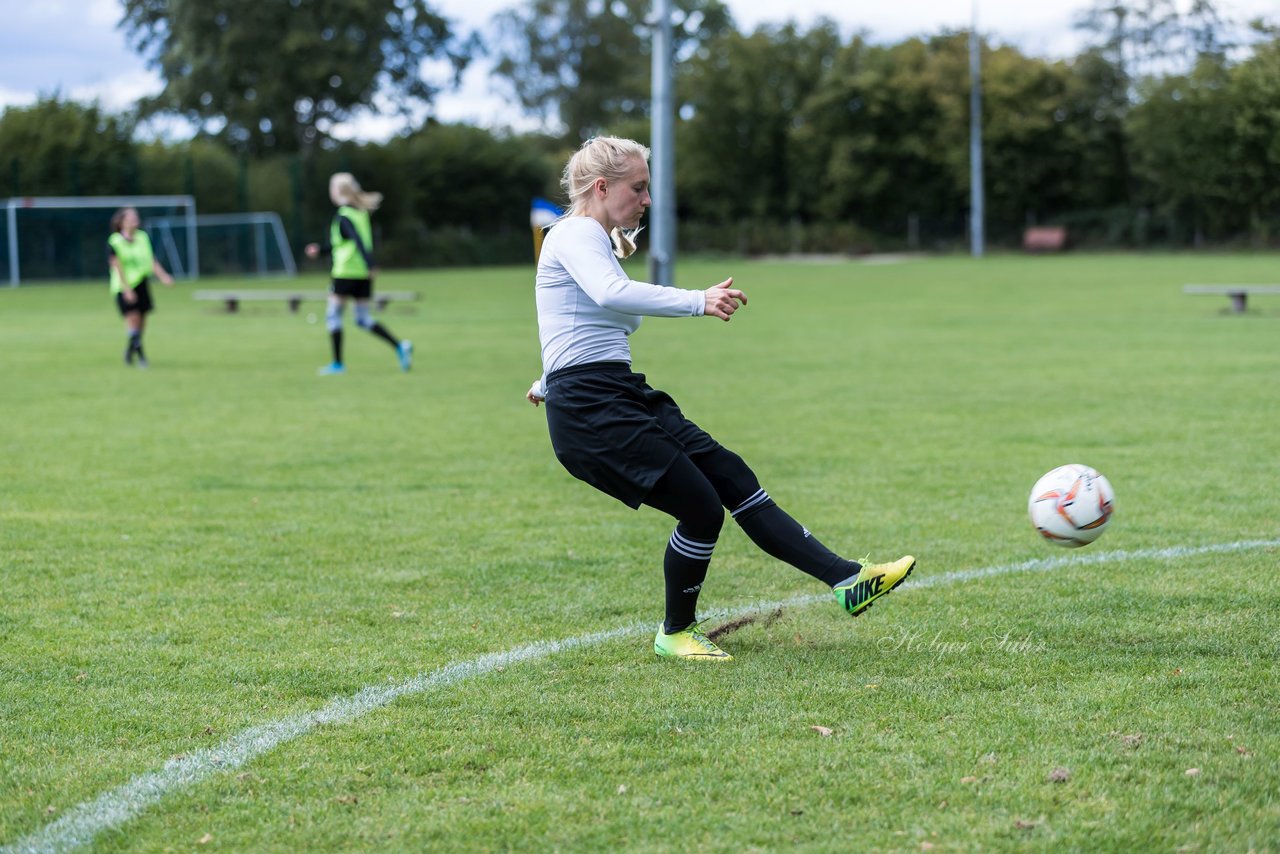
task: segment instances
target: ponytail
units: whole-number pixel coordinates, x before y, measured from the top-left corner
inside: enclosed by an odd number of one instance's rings
[[[634,254],[637,248],[635,238],[643,228],[638,228],[628,231],[616,226],[609,235],[614,248],[614,255],[620,259],[625,259]]]

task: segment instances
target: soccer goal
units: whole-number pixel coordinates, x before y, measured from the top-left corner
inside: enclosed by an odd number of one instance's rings
[[[168,255],[178,256],[180,247],[191,245],[193,232],[198,275],[275,276],[295,276],[298,270],[280,216],[272,211],[243,213],[184,216],[159,216],[143,219],[143,229],[148,232],[162,265]]]
[[[188,237],[167,247],[155,246],[161,261],[177,278],[194,278],[199,270],[195,222],[197,204],[192,196],[103,196],[99,197],[23,197],[0,200],[4,215],[5,238],[0,241],[0,275],[4,284],[15,287],[24,281],[58,279],[106,278],[108,274],[106,242],[110,232],[110,219],[116,209],[134,206],[143,220],[160,217],[180,219],[191,223]]]

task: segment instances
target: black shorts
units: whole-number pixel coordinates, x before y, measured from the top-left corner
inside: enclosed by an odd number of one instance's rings
[[[149,279],[145,278],[134,286],[133,290],[136,296],[136,302],[131,303],[127,302],[123,290],[115,295],[117,306],[122,316],[132,313],[146,314],[154,310],[154,306],[149,289]]]
[[[684,416],[670,396],[647,385],[643,374],[633,373],[625,362],[598,362],[557,370],[547,376],[546,411],[552,446],[561,464],[574,476],[631,507],[637,509],[680,453],[687,454],[705,472],[722,467],[727,474],[714,480],[744,480],[743,484],[731,483],[716,488],[727,501],[734,498],[728,494],[747,489],[754,477],[737,456],[723,448],[708,434]]]
[[[331,280],[330,292],[336,295],[350,297],[363,300],[371,299],[372,293],[372,279],[352,279],[336,278]]]

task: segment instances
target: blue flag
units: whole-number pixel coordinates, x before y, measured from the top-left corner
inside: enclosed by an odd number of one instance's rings
[[[531,227],[538,228],[544,228],[552,224],[563,215],[563,210],[551,201],[540,197],[536,197],[532,200],[530,216]]]

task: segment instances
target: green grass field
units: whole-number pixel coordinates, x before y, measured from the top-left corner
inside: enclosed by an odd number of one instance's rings
[[[771,496],[829,545],[851,557],[916,554],[921,562],[906,586],[853,621],[810,578],[759,553],[735,525],[726,524],[701,603],[710,614],[758,605],[768,617],[722,638],[737,660],[716,667],[654,660],[650,637],[661,617],[661,555],[672,521],[651,510],[630,511],[570,477],[552,457],[543,416],[521,397],[540,369],[529,269],[388,273],[380,287],[421,291],[422,301],[384,313],[385,324],[417,345],[416,369],[402,375],[388,346],[347,325],[348,375],[316,377],[328,356],[321,305],[252,304],[235,316],[163,287],[147,338],[150,371],[122,366],[123,330],[103,284],[0,289],[0,448],[0,849],[88,844],[96,851],[238,850],[958,850],[1028,848],[1083,851],[1280,850],[1280,487],[1280,298],[1258,298],[1247,316],[1226,315],[1227,299],[1181,295],[1183,282],[1277,282],[1280,256],[1114,255],[1047,258],[936,259],[882,266],[684,260],[681,285],[703,288],[732,273],[751,301],[733,321],[649,319],[632,340],[636,368],[754,467]],[[1043,471],[1081,461],[1106,473],[1117,491],[1117,517],[1100,542],[1075,553],[1041,542],[1026,518],[1027,492]],[[363,691],[409,685],[400,697],[333,722],[319,711]],[[304,721],[239,759],[248,731]],[[1043,557],[1069,559],[1049,571],[1013,571]],[[528,646],[617,630],[561,648]]]

